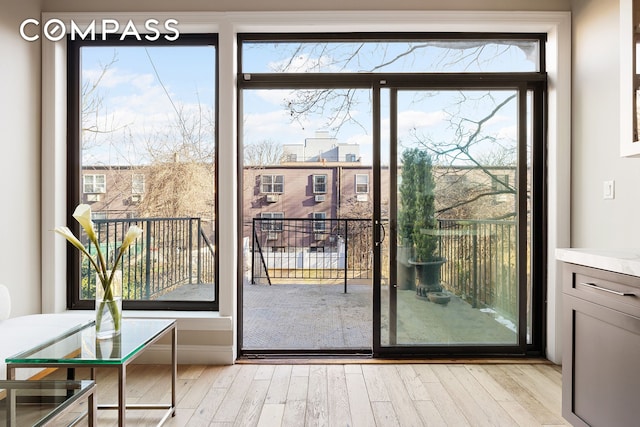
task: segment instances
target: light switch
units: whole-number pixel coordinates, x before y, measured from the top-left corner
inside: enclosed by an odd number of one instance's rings
[[[615,181],[613,180],[608,180],[603,182],[603,199],[614,199],[615,197]]]

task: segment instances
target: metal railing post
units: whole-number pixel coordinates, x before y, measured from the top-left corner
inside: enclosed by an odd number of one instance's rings
[[[478,247],[478,238],[477,234],[478,230],[478,224],[474,222],[472,226],[472,284],[473,288],[472,307],[477,308],[478,306],[478,261],[477,257]]]
[[[255,264],[255,259],[256,241],[257,237],[256,226],[256,219],[255,217],[252,221],[252,235],[251,258],[251,284],[256,284],[255,279],[255,268],[256,268]]]
[[[348,220],[345,219],[344,222],[345,237],[344,246],[344,292],[346,295],[347,291],[347,286],[348,264],[348,236],[349,232],[348,227]]]
[[[145,227],[146,229],[144,234],[146,235],[146,254],[145,277],[145,299],[149,299],[150,297],[151,266],[152,262],[151,257],[151,230],[152,226],[150,220],[145,220]]]
[[[201,236],[203,232],[201,226],[201,219],[197,217],[197,226],[196,230],[197,236],[197,283],[200,284],[202,283],[202,253],[201,255],[202,238]],[[192,258],[192,255],[189,256]],[[192,252],[189,253],[192,254]]]
[[[189,228],[188,241],[188,245],[187,245],[189,249],[187,253],[188,257],[188,263],[189,275],[188,273],[189,280],[189,284],[193,284],[193,258],[191,254],[191,251],[193,247],[193,218],[189,218],[188,221]]]

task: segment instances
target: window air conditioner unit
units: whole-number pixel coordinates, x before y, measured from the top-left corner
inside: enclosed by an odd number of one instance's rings
[[[315,195],[315,202],[324,202],[326,200],[326,196],[323,194],[318,194],[320,195]]]
[[[87,194],[86,197],[86,201],[89,202],[99,202],[101,199],[101,194]]]
[[[367,202],[368,200],[368,195],[366,194],[358,194],[356,197],[358,202]]]
[[[278,238],[278,233],[272,231],[267,233],[267,241],[271,241],[279,239]]]
[[[276,194],[267,194],[266,197],[266,201],[269,203],[274,203],[278,201],[278,195]]]
[[[130,199],[132,205],[133,204],[137,204],[141,202],[142,200],[142,195],[138,194],[134,194],[136,195],[132,195]]]
[[[316,232],[315,234],[314,232],[314,240],[319,241],[324,240],[325,238],[325,234],[320,232]]]

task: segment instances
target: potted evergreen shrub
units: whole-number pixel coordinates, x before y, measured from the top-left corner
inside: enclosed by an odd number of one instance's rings
[[[414,148],[404,151],[402,158],[402,181],[400,187],[400,198],[401,210],[399,214],[399,232],[403,246],[409,245],[413,247],[413,256],[409,258],[408,264],[415,266],[418,283],[416,287],[417,297],[427,297],[428,293],[442,291],[440,280],[440,269],[445,259],[437,255],[439,244],[435,215],[435,181],[433,177],[432,162],[431,158],[425,150]]]

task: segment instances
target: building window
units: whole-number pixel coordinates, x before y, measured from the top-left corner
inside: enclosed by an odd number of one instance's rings
[[[134,174],[132,177],[132,194],[136,195],[143,194],[144,194],[145,186],[145,176],[142,174]]]
[[[284,175],[261,175],[261,193],[277,193],[279,194],[284,193]]]
[[[314,218],[313,224],[313,228],[314,232],[324,232],[326,229],[326,213],[324,212],[313,212],[312,215],[313,220]]]
[[[83,175],[83,193],[106,193],[106,175],[102,174],[88,175]]]
[[[496,192],[503,192],[508,191],[510,190],[509,183],[509,175],[505,174],[497,174],[499,175],[494,175],[492,181],[492,190]]]
[[[106,220],[107,218],[107,214],[104,212],[92,212],[92,213],[91,217],[93,221],[100,220]]]
[[[356,162],[356,155],[354,154],[346,154],[346,159],[344,159],[348,162]]]
[[[276,231],[280,232],[283,231],[283,226],[284,212],[262,212],[261,215],[261,231]]]
[[[327,191],[327,176],[328,175],[325,174],[321,175],[313,175],[313,192],[316,194],[325,194]]]
[[[286,160],[286,162],[297,162],[297,154],[292,154],[288,153],[290,154],[286,154],[285,158]]]
[[[135,224],[143,228],[144,236],[129,248],[120,265],[123,271],[123,309],[218,310],[218,297],[217,238],[216,165],[217,55],[217,34],[183,34],[177,40],[169,41],[161,37],[157,40],[111,37],[67,40],[68,156],[67,188],[68,206],[74,206],[83,201],[91,202],[100,246],[117,248],[130,225]],[[93,309],[95,295],[95,275],[90,264],[77,253],[67,258],[69,309]],[[87,239],[76,224],[68,224],[83,242]],[[186,283],[197,283],[200,291],[194,292],[182,286]],[[199,253],[197,262],[185,257],[184,253]],[[106,263],[113,263],[114,251],[108,250]],[[104,171],[103,175],[89,174],[82,176],[82,171]],[[186,127],[197,130],[185,138]],[[135,211],[128,206],[140,205]]]
[[[369,190],[369,175],[363,174],[356,174],[355,179],[356,181],[355,186],[355,190],[356,194],[367,194]]]

